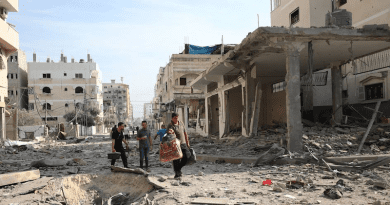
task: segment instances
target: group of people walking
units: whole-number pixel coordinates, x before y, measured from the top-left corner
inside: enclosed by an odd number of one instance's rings
[[[176,136],[180,141],[180,145],[183,155],[182,159],[173,160],[173,165],[176,179],[182,176],[181,170],[187,163],[188,158],[191,156],[190,149],[189,139],[184,124],[178,120],[179,115],[176,113],[172,113],[172,119],[165,130],[165,125],[162,125],[161,128],[154,137],[155,141],[158,135],[160,138],[160,144],[163,137],[168,131],[173,131]],[[139,144],[140,168],[146,170],[144,171],[150,172],[148,158],[149,154],[153,149],[153,143],[151,133],[147,125],[147,121],[142,121],[142,128],[139,130],[137,129],[136,139]],[[129,148],[128,142],[130,131],[124,133],[125,127],[124,123],[120,122],[117,127],[114,127],[111,132],[112,140],[112,152],[120,152],[122,161],[125,168],[128,168],[127,160],[124,147],[123,149],[122,141],[125,144],[127,149]],[[112,158],[111,165],[115,165],[115,159]],[[134,136],[134,130],[133,133]]]

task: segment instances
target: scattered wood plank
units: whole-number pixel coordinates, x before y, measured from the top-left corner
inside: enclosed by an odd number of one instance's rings
[[[195,199],[190,203],[195,204],[205,204],[222,205],[229,204],[230,200],[227,198],[197,198]]]
[[[33,180],[40,178],[40,171],[38,170],[29,170],[31,171],[17,172],[9,173],[0,175],[0,187],[3,186],[12,184],[22,182]]]
[[[357,153],[360,153],[362,148],[363,148],[364,143],[368,135],[375,120],[380,106],[381,105],[381,101],[378,101],[376,105],[375,110],[369,123],[367,130],[364,135],[360,145],[358,149]]]

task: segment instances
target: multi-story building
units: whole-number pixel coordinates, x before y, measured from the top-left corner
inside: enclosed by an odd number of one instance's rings
[[[123,122],[127,124],[129,124],[132,120],[132,112],[130,100],[129,85],[121,83],[116,83],[115,80],[111,80],[111,83],[103,83],[104,99],[103,98],[104,111],[105,111],[111,106],[115,106],[116,110],[117,119],[119,122]]]
[[[28,66],[29,72],[28,76],[29,98],[29,111],[37,111],[39,116],[43,121],[47,120],[49,125],[56,125],[65,122],[65,118],[63,116],[67,113],[81,110],[92,106],[99,109],[100,113],[98,117],[103,117],[103,98],[101,76],[101,72],[98,64],[91,59],[89,53],[86,63],[83,58],[77,63],[72,58],[71,63],[67,62],[67,57],[62,54],[60,62],[54,62],[48,58],[46,62],[36,62],[36,55],[34,52],[33,57],[33,62],[28,62]],[[103,121],[98,121],[98,132],[102,130]]]
[[[26,56],[24,52],[19,50],[12,54],[8,59],[8,73],[7,77],[8,81],[8,104],[14,104],[20,109],[28,109],[28,88],[27,90],[28,82],[28,73]]]
[[[28,109],[28,90],[27,88],[28,76],[26,56],[24,52],[19,50],[12,54],[8,59],[8,73],[7,77],[8,81],[8,96],[6,100],[8,112],[6,116],[6,123],[7,121],[6,130],[7,139],[18,140],[18,128],[17,124],[19,123],[19,110]]]
[[[228,51],[231,47],[226,46],[224,50],[220,44],[212,47],[202,47],[186,44],[186,49],[180,54],[173,54],[170,59],[170,62],[164,67],[160,67],[155,86],[155,96],[153,101],[154,105],[152,109],[160,111],[155,116],[160,123],[168,124],[171,119],[171,113],[175,112],[179,113],[179,119],[186,124],[186,127],[195,128],[204,124],[205,117],[204,94],[202,90],[195,89],[190,86],[191,82],[198,77],[200,73],[204,71],[208,68],[217,60],[221,57],[221,50]]]
[[[7,79],[8,71],[7,67],[8,67],[7,59],[16,51],[19,49],[19,33],[15,30],[15,26],[11,24],[6,21],[9,12],[18,12],[18,0],[2,0],[0,3],[0,142],[5,140],[6,136],[6,130],[5,109],[6,105],[5,102],[5,98],[8,97],[8,83]]]
[[[316,1],[304,0],[299,1],[293,0],[271,0],[272,7],[271,16],[271,26],[316,27],[322,27],[326,26],[326,16],[328,12],[333,12],[332,17],[338,17],[339,21],[345,21],[347,18],[338,14],[340,11],[345,10],[352,13],[352,20],[351,25],[356,28],[362,28],[366,25],[370,25],[377,24],[385,30],[389,30],[390,16],[390,1],[386,0],[368,1],[334,0],[320,0]],[[386,101],[390,100],[390,89],[388,73],[390,69],[390,50],[378,50],[376,53],[357,59],[357,53],[351,52],[349,61],[345,62],[340,62],[339,70],[344,77],[341,94],[343,103],[344,114],[363,119],[362,114],[366,119],[371,117],[372,111],[364,107],[369,107],[374,108],[376,101]],[[317,72],[327,75],[323,79],[328,81],[328,83],[322,81],[321,86],[316,86],[313,90],[314,121],[327,122],[332,118],[332,70],[330,68]],[[384,116],[390,116],[390,111],[386,109],[388,102],[383,102],[380,110]],[[366,27],[364,30],[375,29],[375,26],[370,28]],[[351,50],[354,50],[354,44],[350,43]],[[320,48],[312,48],[315,50]],[[340,107],[339,111],[343,110]]]

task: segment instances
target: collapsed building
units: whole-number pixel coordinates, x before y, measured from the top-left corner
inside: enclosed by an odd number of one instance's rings
[[[331,70],[331,79],[332,115],[334,123],[340,123],[342,118],[342,77],[341,66],[351,60],[351,54],[358,58],[389,48],[390,32],[381,28],[375,29],[321,28],[302,28],[260,27],[246,37],[234,50],[230,51],[193,81],[190,86],[203,91],[205,96],[206,126],[205,132],[209,134],[218,133],[219,137],[230,134],[231,130],[239,129],[244,136],[256,135],[260,126],[277,122],[287,123],[287,146],[290,151],[302,151],[302,127],[301,110],[313,110],[313,82],[304,79],[313,79],[313,72],[328,68]]]

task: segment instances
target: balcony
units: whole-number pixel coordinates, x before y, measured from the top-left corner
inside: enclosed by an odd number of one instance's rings
[[[1,0],[0,3],[0,7],[2,8],[6,8],[8,12],[18,12],[18,6],[19,0]]]
[[[8,55],[18,50],[19,46],[19,35],[17,31],[6,22],[4,20],[0,19],[0,45],[1,47],[5,52]],[[0,1],[0,8],[1,6],[1,5],[3,1]]]

